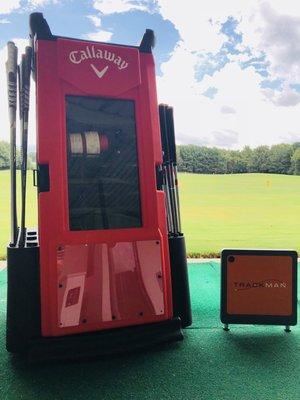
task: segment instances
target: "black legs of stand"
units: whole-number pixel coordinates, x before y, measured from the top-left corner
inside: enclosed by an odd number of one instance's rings
[[[229,326],[230,325],[225,323],[223,326],[223,330],[225,331],[229,331],[230,330]],[[290,333],[291,331],[290,326],[288,325],[286,325],[284,330],[286,333]]]

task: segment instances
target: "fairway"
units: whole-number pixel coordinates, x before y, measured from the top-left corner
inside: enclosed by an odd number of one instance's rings
[[[199,253],[204,256],[213,253],[219,253],[222,248],[229,247],[271,248],[275,249],[292,248],[300,251],[300,176],[293,176],[266,174],[209,175],[181,174],[180,178],[180,188],[183,230],[186,234],[188,253]]]
[[[182,220],[183,230],[186,236],[188,254],[196,256],[213,256],[219,254],[220,250],[225,247],[291,248],[300,251],[300,176],[293,176],[262,174],[214,175],[201,175],[180,173],[179,178]],[[9,171],[0,171],[0,182],[1,186],[0,199],[0,257],[4,259],[6,251],[5,247],[9,240]],[[36,226],[36,191],[32,184],[32,171],[28,172],[27,224],[30,228]]]

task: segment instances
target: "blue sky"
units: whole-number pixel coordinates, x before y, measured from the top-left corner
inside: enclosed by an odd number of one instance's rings
[[[82,38],[89,34],[96,33],[97,29],[89,17],[93,15],[96,16],[95,9],[92,1],[64,0],[66,1],[60,1],[55,4],[51,2],[41,2],[42,5],[35,7],[29,6],[27,1],[20,3],[26,5],[22,9],[18,9],[3,18],[7,19],[10,23],[0,24],[0,46],[3,47],[10,39],[15,37],[26,38],[28,34],[28,21],[30,13],[36,11],[43,12],[53,33],[63,36]],[[134,44],[139,44],[144,32],[146,28],[151,28],[157,33],[157,44],[155,50],[155,54],[158,70],[161,63],[167,60],[179,39],[179,34],[171,21],[164,20],[160,14],[154,10],[151,13],[138,10],[133,10],[123,13],[115,13],[108,15],[101,16],[101,30],[113,33],[109,41],[115,43]]]
[[[19,46],[24,47],[28,33],[28,18],[30,13],[36,11],[43,12],[54,34],[78,38],[137,45],[147,27],[155,31],[157,42],[154,52],[155,58],[159,101],[166,102],[174,106],[177,137],[178,142],[232,148],[240,148],[246,145],[253,146],[300,140],[300,126],[298,119],[300,108],[300,32],[300,3],[295,0],[229,0],[225,2],[197,0],[102,0],[0,0],[0,60],[5,61],[5,45],[8,40],[15,39]],[[32,101],[31,134],[30,141],[34,143],[34,101]],[[0,134],[7,138],[7,118],[3,118]],[[2,62],[0,73],[0,83],[5,86],[5,74]],[[4,96],[0,104],[1,109],[7,107]]]

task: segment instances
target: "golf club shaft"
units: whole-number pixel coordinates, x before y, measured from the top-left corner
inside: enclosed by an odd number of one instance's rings
[[[177,171],[177,157],[176,152],[175,131],[174,126],[173,107],[167,107],[166,113],[168,140],[170,150],[169,151],[170,173],[172,177],[172,192],[174,208],[175,228],[175,234],[179,234],[181,231],[180,208],[179,203],[178,182]]]
[[[173,172],[171,164],[168,164],[167,169],[167,178],[169,182],[169,193],[171,206],[172,220],[173,229],[172,229],[171,233],[175,235],[178,234],[178,223],[177,208],[176,201],[175,184]]]
[[[171,211],[171,203],[169,189],[169,183],[167,177],[167,167],[165,166],[163,166],[164,179],[164,183],[163,188],[165,195],[165,200],[166,208],[167,220],[168,232],[174,231],[173,230],[173,219]]]
[[[180,208],[179,197],[178,180],[178,176],[177,165],[176,165],[172,167],[174,168],[175,185],[175,189],[176,201],[177,209],[178,225],[178,229],[180,233],[181,231],[181,223]]]
[[[26,47],[25,53],[22,57],[22,62],[20,68],[20,82],[21,112],[20,114],[21,118],[21,158],[22,156],[21,165],[21,222],[20,231],[19,246],[23,248],[25,244],[26,232],[26,189],[27,167],[27,157],[28,135],[28,124],[29,108],[30,86],[31,58],[31,47]]]
[[[165,204],[166,208],[167,224],[168,232],[172,231],[173,227],[171,209],[171,205],[169,193],[169,189],[167,175],[167,168],[168,150],[166,130],[165,106],[162,103],[159,107],[159,115],[160,125],[161,139],[163,158],[162,168],[163,174],[163,190],[165,194]]]
[[[9,125],[10,123],[10,180],[11,202],[11,241],[10,245],[15,246],[17,241],[18,231],[17,215],[16,194],[16,120],[17,98],[17,48],[13,42],[8,42],[7,46],[8,52],[8,58],[6,64],[8,91]]]

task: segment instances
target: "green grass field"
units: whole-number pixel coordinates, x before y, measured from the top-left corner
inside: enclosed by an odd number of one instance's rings
[[[212,256],[218,254],[223,247],[291,248],[300,251],[300,176],[288,176],[264,174],[210,175],[180,174],[179,178],[180,188],[181,208],[183,227],[187,242],[187,249],[190,255]],[[5,248],[9,238],[9,171],[0,171],[0,227],[0,259],[5,257]],[[27,226],[32,227],[36,226],[36,192],[32,185],[32,171],[28,173]]]
[[[10,174],[8,170],[0,171],[0,240],[0,259],[6,258],[6,247],[10,239]],[[29,171],[27,177],[27,201],[26,214],[27,212],[26,221],[28,227],[37,227],[37,201],[36,188],[33,187],[33,182],[32,171]],[[19,186],[18,189],[18,211],[20,211],[20,201],[21,195],[20,180],[20,176],[19,172],[17,177]],[[19,219],[20,222],[20,216]]]
[[[224,247],[281,248],[292,248],[300,251],[300,176],[290,176],[263,174],[215,175],[180,174],[180,187],[183,230],[186,234],[187,246],[189,253],[195,252],[206,256],[212,253],[217,253]]]

